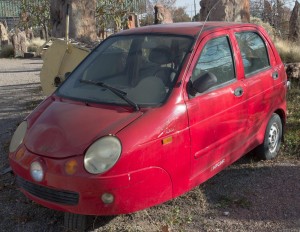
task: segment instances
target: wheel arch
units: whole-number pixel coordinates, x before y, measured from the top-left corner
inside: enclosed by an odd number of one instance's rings
[[[259,130],[259,131],[257,138],[258,142],[259,140],[259,144],[262,144],[264,139],[264,137],[268,124],[268,123],[271,118],[273,114],[277,114],[280,118],[282,123],[282,142],[284,142],[284,134],[286,122],[286,114],[284,110],[280,108],[278,108],[278,109],[272,112],[269,113],[267,117],[268,120],[265,120],[263,124],[261,126]]]
[[[282,123],[282,142],[284,142],[284,138],[286,123],[286,114],[284,110],[282,109],[277,109],[274,113],[278,115],[279,115],[280,118]]]

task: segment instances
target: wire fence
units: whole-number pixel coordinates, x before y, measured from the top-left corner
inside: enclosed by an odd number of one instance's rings
[[[18,17],[19,17],[20,11],[20,1],[16,0],[0,0],[0,18]]]

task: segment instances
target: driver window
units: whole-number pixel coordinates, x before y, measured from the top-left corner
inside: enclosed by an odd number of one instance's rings
[[[216,38],[207,42],[202,51],[193,72],[191,79],[192,82],[199,78],[203,73],[207,72],[211,73],[215,75],[217,79],[216,85],[222,84],[235,79],[235,73],[231,47],[227,37],[225,36],[223,37]]]

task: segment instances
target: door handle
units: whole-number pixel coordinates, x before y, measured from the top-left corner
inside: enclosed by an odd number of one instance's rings
[[[276,71],[272,73],[272,77],[273,79],[277,79],[279,76],[277,71]]]
[[[242,96],[243,94],[243,88],[241,87],[239,87],[234,90],[234,95],[238,97]]]

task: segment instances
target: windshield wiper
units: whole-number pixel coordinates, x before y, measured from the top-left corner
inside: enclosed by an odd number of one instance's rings
[[[132,106],[133,106],[136,111],[139,111],[139,106],[128,98],[126,95],[127,95],[127,93],[114,87],[108,85],[103,83],[104,82],[97,82],[90,80],[80,80],[80,83],[84,83],[93,85],[98,86],[105,88],[109,90],[119,97],[124,100]]]

